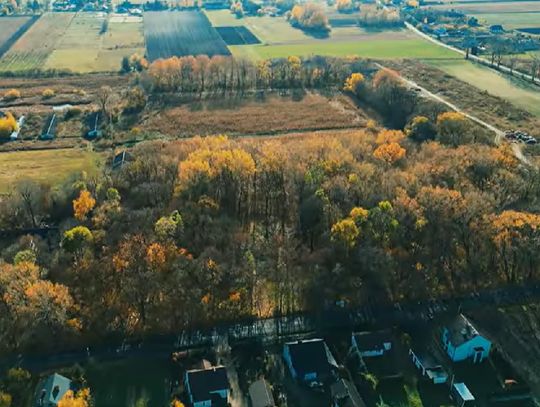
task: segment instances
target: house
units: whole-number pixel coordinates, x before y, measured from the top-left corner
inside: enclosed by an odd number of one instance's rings
[[[448,380],[448,375],[442,367],[429,353],[425,352],[415,351],[411,348],[409,351],[409,355],[412,361],[416,367],[420,372],[421,376],[428,379],[434,384],[445,384]]]
[[[185,373],[184,383],[190,402],[193,407],[206,407],[227,406],[229,395],[229,390],[230,386],[227,374],[226,368],[222,366],[209,367],[211,368],[191,370]]]
[[[372,357],[383,356],[384,354],[392,349],[392,333],[388,330],[382,330],[384,331],[367,332],[353,333],[351,341],[353,349],[363,358]]]
[[[72,383],[70,379],[56,373],[47,377],[44,381],[40,383],[40,388],[38,388],[36,404],[37,407],[56,407],[58,403],[72,387]]]
[[[479,363],[488,357],[491,347],[491,343],[488,339],[481,335],[468,319],[461,313],[442,330],[442,338],[443,346],[452,361],[457,362],[472,359],[473,363]]]
[[[321,339],[313,339],[309,340],[302,340],[285,344],[283,354],[286,363],[293,378],[312,385],[316,385],[333,377],[334,370],[337,369],[337,364],[326,343]]]
[[[496,24],[498,25],[491,25],[489,28],[490,32],[496,34],[504,33],[504,29],[502,25]]]
[[[340,380],[331,385],[332,407],[366,407],[366,405],[359,393],[354,384],[348,380],[344,379],[340,379]]]
[[[274,396],[273,398],[272,390],[269,385],[263,378],[249,385],[249,389],[250,407],[275,407]]]
[[[475,401],[475,398],[467,387],[464,383],[455,383],[452,387],[451,392],[451,396],[454,401],[458,407],[464,407],[473,405]]]

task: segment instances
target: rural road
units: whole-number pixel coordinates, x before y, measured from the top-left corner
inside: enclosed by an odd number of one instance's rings
[[[416,34],[429,41],[437,45],[445,48],[460,54],[465,57],[466,55],[466,51],[460,49],[444,43],[421,31],[408,22],[405,22],[405,26],[410,30]],[[533,83],[540,85],[540,78],[533,78],[531,75],[516,71],[502,64],[495,70],[507,73],[513,76],[518,77]],[[494,68],[490,61],[484,58],[475,55],[469,54],[468,60],[477,62],[490,68],[494,69]]]
[[[502,144],[505,140],[504,131],[482,120],[477,117],[466,112],[459,107],[411,80],[404,77],[400,74],[400,79],[409,87],[413,89],[420,89],[421,93],[421,96],[429,98],[438,102],[446,106],[452,110],[463,115],[474,122],[491,131],[495,134],[494,140],[497,145]],[[531,164],[527,157],[523,153],[520,145],[516,143],[511,144],[515,157],[523,163],[529,165]],[[374,64],[381,69],[390,71],[390,69],[378,63]]]

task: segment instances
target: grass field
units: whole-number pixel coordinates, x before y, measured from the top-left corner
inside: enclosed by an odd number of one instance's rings
[[[55,49],[60,39],[64,35],[76,14],[72,13],[47,13],[40,18],[10,49],[0,60],[0,71],[14,71],[38,69],[43,67],[48,57]]]
[[[505,99],[517,106],[539,117],[540,117],[540,92],[517,80],[513,80],[507,76],[498,73],[492,70],[464,60],[441,60],[437,61],[429,61],[430,64],[457,78],[478,88]]]
[[[437,5],[431,5],[429,7],[445,9],[453,9],[462,11],[468,14],[484,14],[489,13],[493,14],[504,13],[513,13],[540,12],[540,1],[519,1],[497,2],[472,2],[453,3],[449,2],[445,4]]]
[[[86,171],[90,173],[96,171],[101,160],[100,156],[94,153],[77,149],[60,149],[56,150],[50,150],[7,152],[0,153],[0,193],[5,193],[19,180],[24,179],[28,179],[53,185],[57,183],[61,182],[74,172]]]
[[[361,57],[387,59],[398,58],[412,58],[431,59],[457,57],[454,53],[417,37],[412,33],[405,30],[378,32],[368,32],[356,26],[333,27],[328,39],[318,39],[311,36],[299,29],[294,28],[283,18],[266,16],[262,17],[245,17],[239,20],[227,10],[214,10],[205,12],[214,26],[239,26],[244,25],[260,40],[262,44],[233,46],[229,47],[234,56],[252,59],[262,59],[280,57],[286,57],[291,55],[306,56],[313,55],[346,56],[356,55]]]
[[[501,24],[504,28],[509,29],[521,28],[540,27],[540,13],[533,13],[517,12],[515,13],[487,13],[477,14],[473,15],[483,24],[490,25]]]
[[[22,25],[28,21],[31,17],[0,17],[0,47],[13,36]]]
[[[303,56],[315,55],[338,56],[357,56],[365,58],[390,59],[407,58],[428,59],[443,59],[460,58],[454,52],[438,46],[422,39],[387,40],[374,38],[370,40],[341,42],[321,41],[281,45],[265,45],[231,46],[230,48],[234,56],[252,59],[262,59],[284,57],[292,55]]]

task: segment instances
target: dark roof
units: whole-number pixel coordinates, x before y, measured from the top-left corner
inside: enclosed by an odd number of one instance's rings
[[[213,399],[212,392],[214,392],[229,389],[229,383],[226,368],[221,366],[208,369],[188,371],[186,374],[189,385],[191,395],[195,402],[209,400]]]
[[[366,407],[364,402],[353,383],[345,379],[342,379],[332,385],[331,388],[332,399],[336,402],[337,406],[342,407]]]
[[[362,332],[353,334],[356,343],[360,351],[371,350],[378,350],[384,348],[384,343],[392,342],[392,333],[388,330],[381,330],[383,331],[366,332]]]
[[[271,407],[275,406],[275,404],[271,388],[265,380],[261,379],[251,384],[249,388],[249,394],[251,402],[251,407]]]
[[[455,348],[469,341],[475,337],[479,335],[479,333],[475,327],[472,324],[463,314],[459,314],[456,318],[447,325],[447,328],[449,332],[449,337],[450,341]]]
[[[315,372],[321,375],[329,374],[336,366],[335,361],[331,355],[323,339],[314,339],[312,340],[308,340],[289,343],[285,344],[289,349],[292,365],[299,376],[305,376],[306,374]]]

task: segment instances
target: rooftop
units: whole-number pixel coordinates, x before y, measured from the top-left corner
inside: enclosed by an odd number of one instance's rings
[[[392,333],[388,330],[384,330],[380,331],[368,332],[364,332],[354,333],[353,335],[359,349],[360,350],[367,350],[380,349],[384,348],[384,343],[392,342]]]
[[[331,387],[331,391],[332,397],[339,407],[364,407],[366,406],[364,402],[353,383],[345,379],[342,379],[335,383]]]
[[[61,375],[55,373],[47,377],[43,384],[43,388],[41,390],[38,395],[38,400],[40,401],[45,405],[56,405],[62,398],[71,388],[71,380]]]
[[[449,334],[449,338],[451,342],[454,346],[459,346],[462,344],[467,342],[475,337],[479,335],[478,331],[466,317],[462,314],[459,314],[447,327]]]
[[[463,401],[474,401],[475,399],[474,397],[465,384],[466,383],[455,383],[453,386]]]
[[[314,339],[288,343],[287,343],[286,345],[289,349],[292,364],[294,368],[300,376],[304,376],[306,374],[316,372],[320,374],[328,374],[332,371],[332,367],[338,367],[334,359],[330,353],[323,339]]]
[[[229,383],[226,368],[222,366],[218,366],[207,369],[191,370],[186,372],[187,380],[189,384],[190,392],[195,402],[209,400],[213,399],[212,393],[229,389]]]
[[[251,402],[251,407],[271,407],[275,406],[275,404],[271,389],[267,382],[263,378],[250,385],[249,390],[249,394]]]

